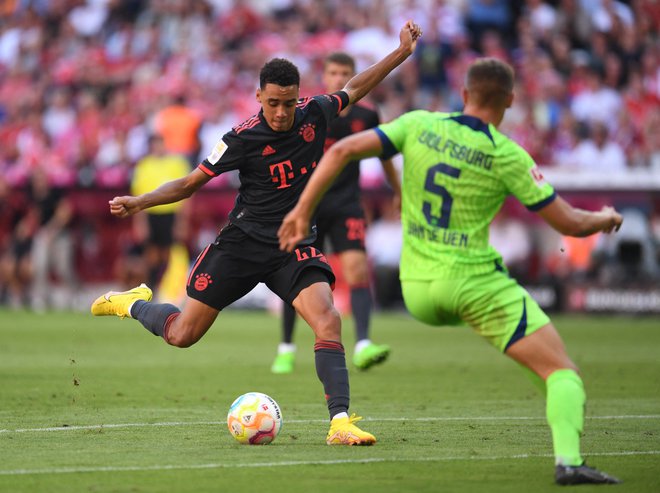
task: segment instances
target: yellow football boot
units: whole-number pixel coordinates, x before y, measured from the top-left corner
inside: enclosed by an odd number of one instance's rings
[[[327,445],[371,445],[376,442],[376,438],[371,434],[364,431],[357,427],[354,423],[362,419],[354,414],[349,417],[337,418],[331,419],[331,426],[326,439]]]
[[[95,316],[104,316],[115,315],[121,318],[127,317],[132,318],[129,312],[130,306],[137,300],[151,301],[153,296],[152,290],[146,284],[142,283],[141,285],[130,290],[121,292],[111,291],[101,296],[95,300],[91,307],[91,313]]]

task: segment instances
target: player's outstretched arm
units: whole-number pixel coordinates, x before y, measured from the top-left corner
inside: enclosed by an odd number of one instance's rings
[[[613,207],[605,206],[599,211],[587,211],[573,207],[561,197],[557,196],[555,200],[538,212],[541,217],[552,227],[557,231],[565,236],[582,237],[586,237],[598,232],[610,233],[614,231],[618,231],[623,221],[623,216],[616,211]]]
[[[400,32],[400,46],[380,61],[351,78],[343,89],[349,95],[349,103],[352,104],[358,101],[368,93],[390,73],[395,68],[408,58],[415,50],[418,38],[422,35],[422,29],[410,19],[402,28]]]
[[[194,169],[190,174],[185,177],[165,183],[151,192],[137,196],[126,196],[116,197],[109,201],[110,209],[111,214],[123,218],[134,214],[142,210],[159,205],[177,202],[181,200],[189,197],[197,190],[212,178],[207,175],[198,169]]]
[[[295,248],[297,244],[308,236],[310,219],[319,202],[336,177],[350,161],[380,155],[382,151],[382,144],[375,130],[369,129],[340,140],[328,149],[324,154],[316,169],[309,180],[295,207],[286,215],[278,231],[280,249],[290,252]]]

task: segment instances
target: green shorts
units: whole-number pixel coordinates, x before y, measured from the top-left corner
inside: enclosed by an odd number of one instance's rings
[[[446,280],[420,281],[407,280],[402,282],[403,297],[408,310],[416,319],[431,325],[456,325],[462,322],[467,324],[502,352],[519,339],[532,333],[550,322],[548,317],[526,290],[505,272],[495,271],[491,273],[466,278]]]

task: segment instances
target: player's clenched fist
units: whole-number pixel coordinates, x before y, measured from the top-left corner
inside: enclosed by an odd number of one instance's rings
[[[400,32],[400,43],[402,47],[409,49],[410,53],[414,52],[416,45],[417,40],[421,37],[422,33],[422,29],[416,24],[412,20],[408,20],[402,28]]]
[[[612,207],[608,206],[603,206],[600,212],[605,218],[605,223],[601,231],[605,233],[611,233],[614,231],[619,231],[623,221],[623,216],[619,213]]]
[[[141,209],[137,200],[136,197],[130,196],[123,196],[121,197],[116,197],[109,201],[110,209],[111,214],[120,217],[126,217],[134,214],[140,211]]]

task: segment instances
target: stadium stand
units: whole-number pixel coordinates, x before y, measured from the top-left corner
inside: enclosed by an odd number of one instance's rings
[[[375,61],[395,40],[402,19],[415,18],[425,31],[414,59],[403,65],[371,94],[385,121],[418,106],[445,111],[460,109],[460,73],[476,56],[496,56],[511,62],[517,70],[517,98],[500,129],[522,144],[550,175],[568,173],[565,187],[594,205],[593,191],[614,195],[617,201],[644,211],[659,211],[660,138],[660,50],[658,40],[660,5],[655,1],[582,0],[509,2],[505,0],[390,0],[309,2],[304,0],[253,1],[117,0],[18,0],[0,2],[0,174],[12,193],[0,194],[0,254],[4,263],[0,300],[8,304],[19,267],[14,254],[17,233],[33,226],[23,221],[33,207],[27,188],[36,169],[43,170],[54,188],[63,190],[73,209],[72,230],[77,279],[84,283],[112,280],[114,260],[124,251],[116,239],[130,236],[130,223],[116,220],[107,213],[107,199],[127,192],[133,168],[146,153],[148,136],[162,124],[173,101],[186,104],[175,108],[189,117],[188,128],[201,128],[199,141],[208,148],[210,131],[221,131],[256,112],[254,76],[265,61],[277,55],[291,59],[301,69],[303,96],[319,92],[321,60],[330,51],[343,49],[355,55],[361,68]],[[215,179],[192,205],[189,247],[194,255],[199,233],[222,225],[232,204],[236,182],[234,175]],[[658,246],[650,225],[654,215],[642,213],[644,255],[651,277],[657,279]],[[367,205],[377,209],[386,191],[382,182],[369,175]],[[187,133],[181,150],[189,157],[198,152],[194,136]],[[204,215],[199,199],[214,202],[212,218]],[[540,276],[549,270],[542,265],[534,269]],[[537,248],[530,254],[544,261]],[[614,163],[604,170],[605,157]]]

